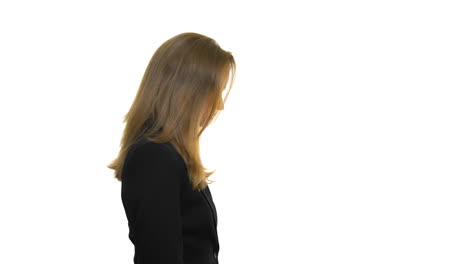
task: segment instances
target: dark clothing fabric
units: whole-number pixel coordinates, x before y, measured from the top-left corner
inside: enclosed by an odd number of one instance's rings
[[[122,180],[121,197],[128,222],[129,230],[129,238],[134,245],[135,251],[133,260],[135,264],[218,264],[218,257],[219,247],[217,231],[217,212],[208,186],[200,192],[193,190],[187,172],[185,162],[170,143],[155,143],[143,138],[131,146],[126,157],[122,173]]]

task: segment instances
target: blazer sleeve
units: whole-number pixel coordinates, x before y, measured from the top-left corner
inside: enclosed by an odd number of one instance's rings
[[[169,150],[167,145],[151,142],[142,145],[135,149],[129,159],[128,170],[122,180],[123,189],[122,196],[129,224],[133,230],[133,234],[130,238],[135,248],[134,263],[139,264],[183,264],[182,222],[180,205],[181,173],[180,160],[174,159],[174,153]]]

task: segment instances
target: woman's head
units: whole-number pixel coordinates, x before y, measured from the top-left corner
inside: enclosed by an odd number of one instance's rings
[[[142,108],[139,113],[151,114],[148,118],[153,118],[155,129],[162,126],[171,132],[199,130],[197,138],[203,131],[216,117],[221,104],[226,98],[222,98],[222,94],[227,85],[229,77],[231,76],[231,84],[226,97],[229,93],[235,73],[235,62],[231,53],[222,49],[216,41],[206,36],[196,33],[182,33],[164,42],[155,52],[148,65],[140,85],[136,100],[140,97],[140,102],[134,106]]]
[[[126,125],[121,145],[127,147],[140,138],[152,135],[157,135],[151,141],[158,142],[171,142],[186,161],[197,186],[205,179],[214,172],[205,172],[198,154],[198,140],[202,132],[217,116],[220,110],[224,109],[224,103],[229,93],[233,83],[236,67],[235,61],[231,53],[222,49],[216,41],[211,38],[197,33],[188,32],[174,36],[163,43],[153,55],[145,71],[135,98],[129,111],[124,118]],[[229,81],[231,83],[224,99],[223,94]],[[120,171],[116,171],[116,178],[120,180]],[[117,168],[111,164],[110,168]],[[121,152],[126,154],[125,149]]]

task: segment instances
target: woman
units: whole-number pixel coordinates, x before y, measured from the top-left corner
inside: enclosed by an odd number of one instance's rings
[[[208,177],[216,171],[207,172],[202,164],[199,151],[199,138],[204,130],[224,107],[224,102],[232,86],[236,68],[235,61],[231,53],[222,49],[215,40],[203,35],[189,32],[180,34],[166,41],[156,50],[147,67],[132,105],[124,120],[126,124],[121,141],[121,148],[118,156],[108,167],[115,170],[115,177],[122,183],[121,196],[129,228],[129,237],[135,248],[134,263],[143,264],[201,264],[218,263],[219,246],[217,232],[217,213],[208,185]],[[230,76],[231,85],[225,98],[222,97]]]

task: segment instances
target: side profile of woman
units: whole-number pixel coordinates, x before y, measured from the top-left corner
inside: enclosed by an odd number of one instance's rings
[[[231,52],[223,50],[215,40],[197,33],[187,32],[175,36],[166,41],[156,50],[147,67],[132,105],[124,118],[125,126],[120,144],[120,151],[117,157],[108,167],[114,170],[115,178],[121,182],[121,198],[128,222],[129,232],[128,236],[135,249],[133,262],[139,264],[218,264],[219,245],[217,231],[217,212],[208,185],[214,181],[208,179],[215,171],[207,172],[202,163],[199,151],[199,137],[205,129],[217,116],[224,107],[224,103],[232,86],[235,74],[236,64]],[[229,81],[231,86],[223,99],[223,94]]]

